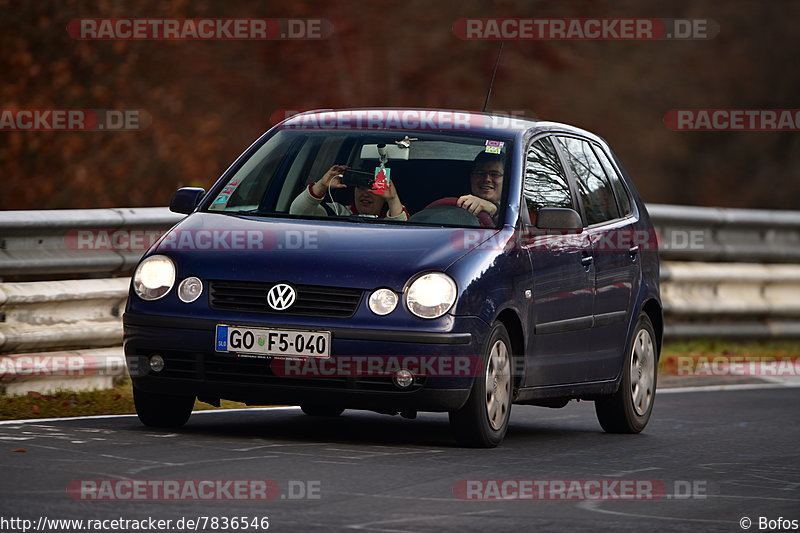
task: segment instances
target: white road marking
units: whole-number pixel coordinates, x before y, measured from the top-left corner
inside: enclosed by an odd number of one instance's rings
[[[104,415],[82,416],[68,417],[46,418],[0,421],[0,425],[29,424],[48,422],[52,422],[78,420],[107,419],[124,418],[136,417],[136,414],[119,414],[117,415]],[[213,413],[244,412],[259,412],[275,410],[299,410],[301,407],[290,406],[286,407],[241,408],[229,409],[193,411],[192,415],[199,415]]]
[[[742,384],[720,385],[701,386],[691,387],[684,387],[657,389],[657,395],[662,394],[701,392],[717,392],[726,391],[749,390],[772,389],[779,389],[796,388],[800,387],[800,383],[761,383],[757,384]]]

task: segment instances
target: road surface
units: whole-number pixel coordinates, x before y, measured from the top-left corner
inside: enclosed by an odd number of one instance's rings
[[[759,531],[759,520],[800,520],[800,388],[776,387],[750,390],[659,393],[651,423],[641,435],[613,435],[602,433],[591,402],[574,403],[560,410],[514,405],[508,435],[500,448],[490,450],[457,448],[451,439],[445,414],[421,414],[415,421],[352,410],[334,419],[311,418],[295,408],[196,413],[181,431],[163,431],[142,427],[134,416],[0,424],[0,517],[33,520],[70,519],[183,520],[205,517],[258,519],[272,531],[515,531],[721,531],[743,531],[739,520],[749,517],[752,531]],[[215,502],[190,499],[202,480],[241,480],[238,495],[217,484],[212,494],[228,499]],[[136,497],[159,497],[168,485],[165,479],[181,483],[168,501],[98,501],[94,498],[128,498],[134,488],[153,483]],[[7,521],[0,531],[21,531]],[[266,492],[252,480],[268,480]],[[47,531],[75,530],[76,526],[56,528]],[[213,530],[208,518],[204,530]]]

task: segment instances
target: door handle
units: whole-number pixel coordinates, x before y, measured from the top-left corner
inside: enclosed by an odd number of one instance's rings
[[[589,268],[593,262],[593,257],[591,256],[585,256],[581,258],[581,263],[585,268]]]
[[[638,246],[634,246],[629,249],[629,253],[632,260],[635,260],[638,254],[639,250],[639,246],[637,245]]]

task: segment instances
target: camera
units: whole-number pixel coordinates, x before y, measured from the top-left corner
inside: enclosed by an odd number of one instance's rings
[[[341,182],[349,187],[352,186],[372,189],[375,178],[373,173],[369,172],[351,169],[346,169],[343,173]]]

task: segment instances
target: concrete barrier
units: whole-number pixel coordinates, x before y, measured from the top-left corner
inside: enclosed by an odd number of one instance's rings
[[[83,348],[119,345],[122,339],[121,316],[127,295],[130,278],[112,278],[110,279],[0,283],[0,312],[4,318],[0,326],[0,353],[18,352],[36,350]]]
[[[31,391],[46,393],[60,389],[79,390],[110,388],[115,380],[126,376],[122,346],[122,329],[121,316],[128,293],[129,278],[106,279],[5,283],[0,284],[0,391],[9,394],[21,394]]]
[[[721,318],[733,316],[758,317],[800,317],[800,265],[747,264],[686,262],[664,262],[661,269],[662,295],[665,313],[672,317],[716,317]]]
[[[126,376],[126,371],[123,350],[121,346],[81,350],[60,350],[53,352],[36,352],[0,355],[0,392],[9,395],[25,394],[31,391],[47,394],[63,390],[80,391],[112,388],[116,382]]]

